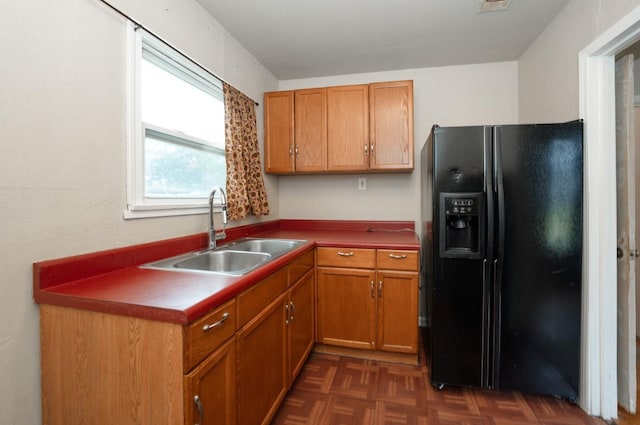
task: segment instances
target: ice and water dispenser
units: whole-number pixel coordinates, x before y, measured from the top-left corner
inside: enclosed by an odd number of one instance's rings
[[[460,258],[471,259],[484,257],[484,230],[485,224],[484,209],[484,193],[440,193],[440,239],[439,253],[441,258]]]

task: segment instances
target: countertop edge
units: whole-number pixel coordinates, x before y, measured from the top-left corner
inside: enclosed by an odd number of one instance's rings
[[[308,242],[265,265],[245,275],[227,279],[230,283],[184,308],[164,308],[151,305],[137,304],[73,295],[64,292],[65,285],[74,286],[76,290],[90,281],[98,289],[100,284],[107,286],[117,281],[121,286],[127,279],[123,275],[139,271],[140,259],[132,260],[135,264],[125,261],[126,267],[114,270],[107,267],[107,272],[71,280],[67,282],[60,282],[60,275],[68,272],[68,264],[62,259],[33,263],[34,302],[41,304],[49,304],[111,314],[115,314],[184,325],[189,323],[259,282],[300,255],[319,246],[325,247],[336,246],[355,248],[410,250],[420,250],[420,245],[417,236],[411,229],[405,229],[407,222],[392,222],[396,225],[385,231],[369,231],[345,229],[329,231],[326,224],[316,229],[300,229],[297,222],[293,227],[276,228],[273,224],[258,226],[255,233],[242,229],[239,237],[272,237],[304,239]],[[112,261],[113,250],[71,257],[72,261],[80,260],[85,268],[88,261],[98,259],[100,253]],[[173,275],[178,276],[177,272],[156,270],[147,276],[147,280],[162,276],[162,280],[171,280]],[[187,237],[192,239],[177,238],[178,246],[186,242],[189,246],[202,240],[199,234]],[[42,279],[52,278],[53,282],[41,287]],[[56,267],[66,268],[63,273],[56,273]],[[169,240],[170,244],[175,252],[175,240]],[[104,271],[104,267],[97,266],[95,270]],[[357,226],[363,226],[368,222],[360,222]],[[156,247],[156,243],[142,245]],[[80,275],[87,274],[87,270],[82,270]],[[152,256],[159,255],[156,248]],[[135,250],[128,246],[124,251]],[[378,227],[381,222],[374,222]]]

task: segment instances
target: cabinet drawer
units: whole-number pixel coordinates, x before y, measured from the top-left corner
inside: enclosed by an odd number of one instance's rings
[[[233,299],[220,306],[193,323],[183,328],[184,336],[184,372],[186,373],[216,349],[226,340],[234,334],[236,329],[236,301]]]
[[[342,248],[330,247],[319,247],[317,250],[317,266],[326,266],[348,268],[375,268],[376,256],[375,249]]]
[[[311,250],[306,253],[302,255],[294,260],[289,264],[289,285],[293,284],[309,270],[313,268],[314,264],[314,252],[315,251]]]
[[[381,270],[419,271],[419,258],[418,251],[398,250],[383,250],[379,249],[377,252],[377,268]]]
[[[281,294],[287,289],[288,283],[288,267],[283,267],[267,278],[258,284],[245,291],[238,296],[238,328],[242,327],[251,320]]]

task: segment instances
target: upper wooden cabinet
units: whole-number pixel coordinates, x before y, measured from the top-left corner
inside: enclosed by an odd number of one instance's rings
[[[265,93],[264,102],[264,123],[265,151],[265,168],[267,173],[289,173],[294,171],[293,155],[294,143],[294,91],[279,92]]]
[[[369,85],[369,106],[370,157],[369,170],[384,170],[413,169],[414,153],[413,130],[413,81],[401,81],[399,82],[377,83]]]
[[[265,93],[265,168],[267,173],[279,174],[306,173],[392,172],[409,172],[413,170],[413,81],[408,81],[391,82]]]
[[[295,91],[294,114],[294,136],[294,172],[323,172],[327,170],[327,96],[326,89],[308,89]]]
[[[369,107],[368,84],[351,86],[331,87],[327,89],[327,106],[328,110],[327,117],[328,127],[327,131],[328,155],[328,170],[339,172],[358,171],[367,170],[369,165],[369,124],[368,111]]]

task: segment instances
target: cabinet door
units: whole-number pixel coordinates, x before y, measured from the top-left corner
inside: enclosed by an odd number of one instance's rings
[[[375,273],[371,270],[334,268],[319,267],[317,271],[317,322],[318,342],[328,344],[356,348],[375,349],[375,316],[376,312]]]
[[[369,163],[369,142],[368,85],[352,85],[352,86],[327,87],[327,133],[328,171],[350,171],[367,170]]]
[[[322,172],[327,170],[327,129],[326,88],[295,90],[295,142],[294,146],[295,172]]]
[[[413,272],[385,271],[378,271],[377,275],[378,309],[377,319],[378,331],[378,349],[386,351],[409,353],[417,353],[418,347],[418,273]]]
[[[185,394],[185,425],[199,424],[204,425],[236,425],[236,362],[235,339],[232,338],[209,356],[184,378]]]
[[[238,332],[236,337],[237,343],[238,372],[237,391],[237,416],[239,424],[268,424],[277,410],[278,406],[285,396],[287,390],[288,374],[286,367],[286,348],[285,309],[288,300],[286,292],[281,295]]]
[[[304,364],[314,345],[314,276],[313,271],[309,271],[306,275],[293,285],[289,290],[289,318],[288,322],[289,342],[288,350],[289,358],[290,384],[294,381]]]
[[[294,91],[275,92],[265,93],[264,98],[265,162],[265,171],[268,173],[292,173],[294,170],[294,160],[293,156],[294,142]]]
[[[412,170],[414,165],[413,118],[413,81],[400,81],[396,82],[380,83],[369,84],[370,144],[370,150],[371,158],[369,166],[370,170]]]

